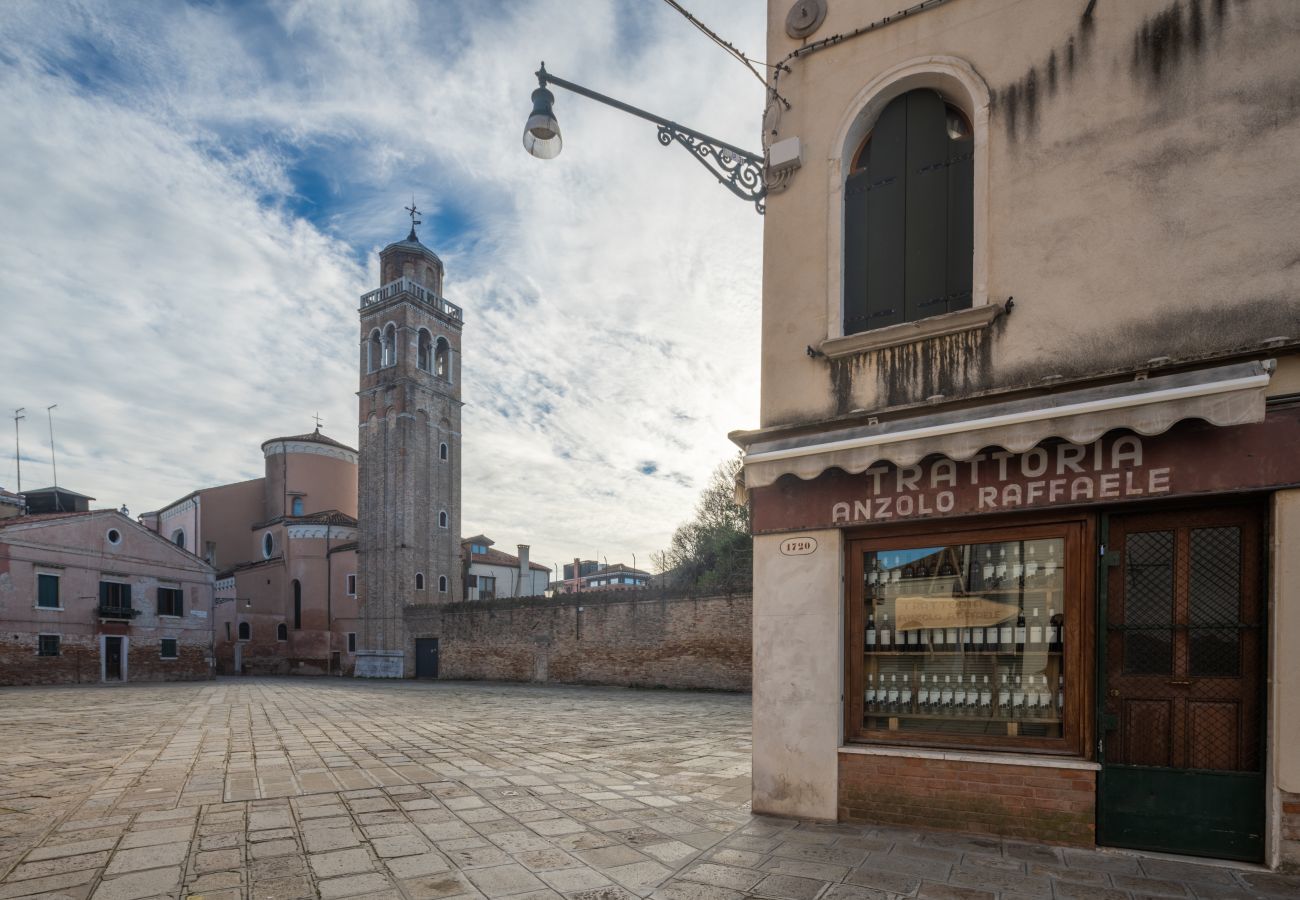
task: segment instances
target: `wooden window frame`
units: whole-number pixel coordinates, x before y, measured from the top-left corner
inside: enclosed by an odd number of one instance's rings
[[[157,615],[161,617],[184,617],[184,597],[182,588],[163,585],[156,588],[157,599],[156,603]],[[169,592],[170,601],[166,608],[171,611],[164,611],[163,594],[164,590]]]
[[[60,610],[64,609],[61,593],[61,574],[39,571],[35,573],[36,577],[36,598],[34,608],[45,610]],[[52,606],[41,603],[41,592],[40,587],[42,578],[50,578],[54,579],[54,583],[55,605]]]
[[[1095,739],[1096,541],[1096,515],[1091,513],[1071,515],[1056,513],[1005,518],[987,522],[970,519],[911,523],[867,530],[848,531],[845,535],[844,642],[844,737],[845,743],[939,749],[1030,753],[1092,759]],[[1058,537],[1065,541],[1064,621],[1071,624],[1061,658],[1067,682],[1062,738],[977,735],[946,736],[864,729],[863,725],[864,631],[862,552],[867,551],[900,550],[941,543],[974,543]]]

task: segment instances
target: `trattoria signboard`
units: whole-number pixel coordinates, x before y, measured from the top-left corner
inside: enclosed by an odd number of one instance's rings
[[[1085,446],[1053,439],[1019,455],[991,447],[965,461],[931,456],[916,465],[900,467],[883,461],[856,475],[834,468],[807,482],[789,474],[772,485],[751,490],[754,533],[890,524],[930,518],[964,516],[1274,488],[1300,485],[1300,406],[1270,412],[1263,423],[1221,428],[1198,422],[1182,422],[1163,435],[1149,437],[1117,431]]]

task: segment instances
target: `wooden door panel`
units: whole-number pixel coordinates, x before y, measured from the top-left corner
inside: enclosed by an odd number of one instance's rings
[[[1125,700],[1123,704],[1122,731],[1124,757],[1131,765],[1172,766],[1173,736],[1173,714],[1172,703],[1167,700]]]
[[[1212,701],[1193,701],[1188,704],[1187,753],[1188,767],[1197,769],[1233,770],[1240,767],[1241,730],[1240,725],[1240,704],[1236,702]]]

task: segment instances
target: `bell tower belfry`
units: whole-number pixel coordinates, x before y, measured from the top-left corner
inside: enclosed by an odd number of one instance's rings
[[[359,484],[358,596],[363,624],[358,640],[356,674],[374,677],[402,677],[414,674],[414,647],[403,616],[404,607],[452,602],[462,598],[459,534],[461,511],[460,475],[461,419],[460,378],[462,310],[442,297],[444,267],[438,256],[419,241],[416,232],[418,210],[411,204],[412,228],[406,239],[380,250],[380,287],[360,297]]]

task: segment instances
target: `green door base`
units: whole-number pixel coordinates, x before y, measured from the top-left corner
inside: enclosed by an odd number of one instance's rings
[[[1101,771],[1098,788],[1098,843],[1118,847],[1257,862],[1264,860],[1264,774],[1107,765]]]

